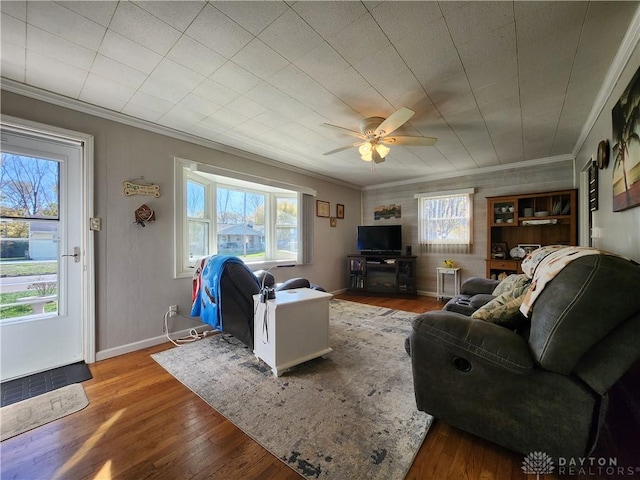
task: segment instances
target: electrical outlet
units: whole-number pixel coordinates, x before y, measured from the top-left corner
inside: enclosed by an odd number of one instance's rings
[[[169,308],[169,315],[170,317],[177,316],[178,312],[178,305],[171,305]]]

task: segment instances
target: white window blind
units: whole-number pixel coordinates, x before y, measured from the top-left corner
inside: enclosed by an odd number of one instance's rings
[[[474,189],[467,189],[453,191],[416,194],[414,197],[418,199],[419,221],[419,243],[421,251],[428,253],[470,253],[473,242],[473,197]]]

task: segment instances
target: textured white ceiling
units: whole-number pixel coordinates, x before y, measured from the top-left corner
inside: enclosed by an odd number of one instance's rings
[[[639,3],[635,2],[450,2],[321,2],[86,1],[2,1],[2,77],[194,135],[353,184],[364,186],[571,154]],[[435,147],[393,147],[385,162],[371,172],[369,163],[361,161],[355,148],[327,157],[322,153],[352,143],[354,138],[320,126],[325,122],[356,130],[361,117],[388,116],[403,105],[417,112],[400,133],[438,137]]]

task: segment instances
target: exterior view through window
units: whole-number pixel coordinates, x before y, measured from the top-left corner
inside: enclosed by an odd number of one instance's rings
[[[59,162],[2,152],[0,175],[0,264],[1,268],[0,287],[0,320],[43,314],[56,315],[58,308],[58,267],[59,189],[60,169]]]
[[[183,172],[184,205],[182,210],[186,216],[182,223],[186,232],[182,257],[187,268],[191,266],[202,256],[217,254],[233,255],[241,258],[247,263],[267,261],[294,261],[298,260],[299,216],[299,193],[279,188],[202,172],[193,172],[184,167]]]

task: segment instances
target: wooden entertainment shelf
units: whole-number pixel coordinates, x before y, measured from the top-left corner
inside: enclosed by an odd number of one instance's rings
[[[487,226],[488,232],[486,266],[486,278],[495,278],[501,273],[521,273],[521,259],[512,257],[511,252],[513,248],[520,246],[530,249],[540,246],[554,244],[577,245],[577,190],[565,190],[549,192],[495,197],[487,197]]]
[[[416,256],[372,255],[354,255],[347,255],[348,284],[347,289],[350,293],[359,293],[371,295],[398,296],[416,296],[417,292],[416,285]]]

